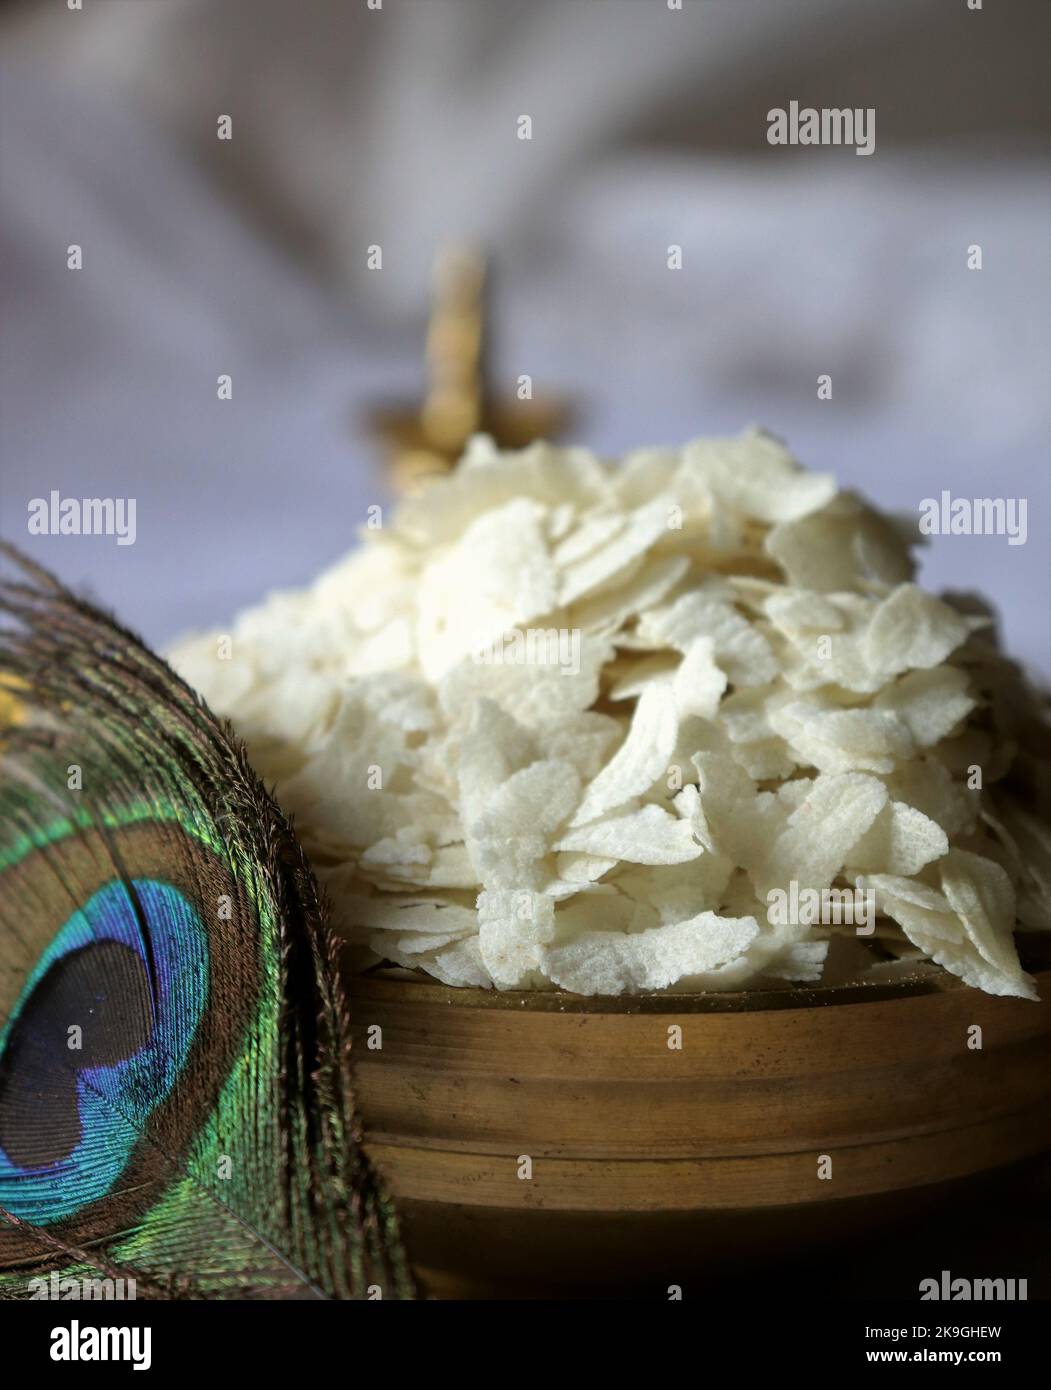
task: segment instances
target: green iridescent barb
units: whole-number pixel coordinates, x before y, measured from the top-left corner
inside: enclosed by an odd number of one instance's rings
[[[354,1107],[347,1016],[323,903],[295,836],[251,769],[241,745],[160,659],[110,619],[22,560],[25,579],[0,586],[0,609],[11,623],[0,635],[0,684],[14,695],[15,722],[0,730],[0,1297],[28,1297],[56,1280],[134,1280],[137,1298],[403,1298],[414,1293],[392,1206],[363,1151]]]

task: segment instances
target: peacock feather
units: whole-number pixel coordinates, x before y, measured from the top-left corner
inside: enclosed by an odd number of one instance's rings
[[[34,1278],[134,1279],[138,1298],[408,1297],[413,1288],[391,1205],[363,1152],[354,1107],[345,1006],[319,891],[291,829],[254,774],[238,741],[156,655],[104,615],[23,560],[21,576],[0,586],[0,685],[8,691],[0,739],[0,1297],[28,1297]]]

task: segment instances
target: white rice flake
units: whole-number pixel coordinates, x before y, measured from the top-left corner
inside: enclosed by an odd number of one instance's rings
[[[456,468],[362,533],[362,545],[301,591],[275,593],[220,632],[187,637],[171,650],[172,663],[243,736],[254,764],[288,813],[331,901],[336,930],[363,952],[456,987],[601,993],[739,991],[942,968],[988,993],[1035,997],[1035,985],[1018,958],[1016,928],[1047,931],[1051,920],[1051,828],[1039,788],[1051,789],[1051,736],[1041,699],[997,647],[988,609],[972,598],[941,599],[917,586],[911,551],[917,520],[883,514],[827,476],[802,469],[778,439],[753,428],[733,438],[638,450],[619,463],[542,443],[508,454],[480,435]],[[877,912],[874,932],[769,912],[773,894],[872,892]]]

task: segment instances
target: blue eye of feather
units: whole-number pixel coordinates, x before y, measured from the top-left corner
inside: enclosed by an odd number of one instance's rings
[[[133,899],[119,879],[102,887],[63,924],[33,969],[0,1036],[0,1206],[37,1226],[62,1220],[110,1192],[122,1175],[154,1109],[165,1101],[187,1059],[208,1000],[208,951],[205,927],[195,907],[173,886],[153,879],[135,879]]]

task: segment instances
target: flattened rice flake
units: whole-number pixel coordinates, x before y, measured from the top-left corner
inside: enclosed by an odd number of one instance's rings
[[[541,443],[507,454],[479,436],[455,471],[410,500],[305,591],[274,594],[236,620],[232,645],[209,633],[185,639],[170,653],[174,665],[244,737],[254,762],[290,813],[334,905],[336,927],[371,955],[459,987],[566,990],[582,994],[735,990],[822,979],[827,955],[873,981],[937,965],[988,993],[1036,997],[1018,958],[1016,931],[1051,927],[1051,840],[1046,807],[1009,789],[1024,754],[1027,787],[1051,788],[1047,702],[997,649],[987,608],[975,599],[941,599],[916,586],[910,549],[919,530],[798,466],[778,439],[753,429],[737,437],[634,452],[621,462]],[[782,903],[806,893],[852,895],[874,905],[875,918],[849,947],[841,918],[807,914],[786,922]]]

